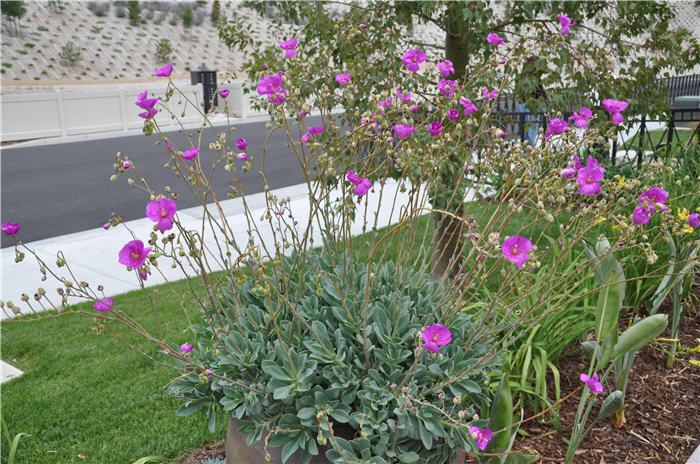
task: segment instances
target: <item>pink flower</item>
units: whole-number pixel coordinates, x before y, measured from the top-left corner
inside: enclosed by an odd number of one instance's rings
[[[1,224],[1,229],[4,234],[9,236],[12,235],[16,234],[19,230],[20,228],[18,223],[9,222],[5,222]]]
[[[532,249],[532,244],[530,240],[525,237],[519,236],[512,236],[504,241],[501,248],[503,253],[506,258],[515,263],[518,270],[529,258],[528,252]]]
[[[93,306],[97,311],[103,312],[107,312],[111,310],[114,302],[114,298],[106,298],[98,300],[93,304]]]
[[[619,101],[611,99],[604,99],[602,103],[608,112],[612,114],[612,120],[613,124],[619,124],[625,119],[620,113],[628,107],[628,102],[623,101]]]
[[[494,33],[489,33],[487,36],[487,41],[492,44],[497,46],[505,43],[505,39],[498,36],[498,34]]]
[[[602,186],[598,182],[602,180],[604,176],[603,171],[598,166],[592,167],[588,166],[579,170],[577,176],[577,180],[580,185],[580,193],[584,195],[594,195],[601,192]]]
[[[241,161],[247,161],[249,158],[248,154],[244,152],[241,153],[240,152],[238,156]]]
[[[167,140],[166,141],[166,146],[169,150],[173,150],[173,146],[171,142]]]
[[[393,129],[397,136],[401,138],[405,138],[411,135],[414,130],[414,127],[410,125],[406,125],[402,124],[400,125],[395,125],[394,124]]]
[[[634,209],[632,218],[634,224],[639,225],[644,225],[649,223],[649,213],[648,209],[644,206],[640,205]]]
[[[437,136],[441,133],[442,129],[442,125],[439,121],[435,121],[430,124],[430,125],[428,129],[429,134],[432,136]]]
[[[439,353],[439,346],[445,345],[451,342],[451,333],[448,328],[440,324],[433,324],[425,329],[422,334],[423,344],[423,348],[434,353]]]
[[[489,92],[486,88],[482,88],[482,95],[486,98],[492,99],[497,97],[498,96],[498,92],[499,91],[495,90]]]
[[[259,82],[257,88],[257,92],[261,95],[268,95],[273,94],[277,92],[281,89],[283,84],[282,79],[279,75],[273,75],[271,76],[263,76]]]
[[[456,109],[450,109],[447,115],[449,120],[454,120],[458,119],[459,115],[459,111]]]
[[[294,38],[287,40],[280,43],[280,47],[285,50],[285,57],[291,57],[296,56],[297,52],[295,48],[298,44],[298,40]]]
[[[367,24],[363,24],[365,23],[361,24],[360,26],[362,29],[366,29],[368,28]]]
[[[457,82],[452,80],[443,80],[438,83],[438,88],[440,92],[448,97],[454,96],[454,91],[457,87]]]
[[[155,72],[155,76],[160,77],[167,77],[171,75],[173,69],[173,65],[172,64],[168,64],[160,68]]]
[[[439,69],[442,76],[444,77],[448,77],[455,72],[455,70],[453,64],[450,60],[446,59],[444,62],[440,62],[436,63],[436,65]]]
[[[128,161],[125,161],[123,164],[124,169],[130,169],[128,168],[132,167],[132,163]]]
[[[183,152],[182,158],[186,160],[191,160],[196,159],[199,153],[199,149],[197,147],[193,147]]]
[[[386,100],[382,101],[379,102],[379,106],[383,108],[388,108],[392,106],[391,100],[391,96],[388,96]]]
[[[205,373],[207,376],[211,376],[213,373],[214,372],[210,369],[206,369]]]
[[[194,347],[190,344],[189,343],[185,343],[180,346],[180,349],[183,354],[188,354],[192,352]]]
[[[304,110],[302,110],[298,113],[298,117],[303,119],[304,118],[309,114]]]
[[[578,156],[574,156],[572,159],[577,170],[583,168],[584,166],[580,163],[580,159]],[[593,159],[595,160],[595,164],[597,165],[597,160]],[[591,167],[593,167],[592,165]]]
[[[158,229],[162,232],[172,229],[173,225],[172,219],[176,213],[177,210],[176,203],[172,200],[168,198],[159,198],[161,199],[154,200],[148,203],[146,207],[146,216],[157,224]]]
[[[102,227],[104,230],[108,230],[110,228],[110,224],[108,223],[106,223],[102,225]]]
[[[655,212],[657,206],[662,210],[666,210],[669,208],[662,204],[668,200],[668,193],[662,188],[656,187],[652,187],[645,192],[640,195],[638,199],[640,203],[647,204],[649,208],[651,213]]]
[[[603,393],[603,385],[599,382],[597,374],[595,374],[591,377],[584,373],[580,374],[580,380],[588,385],[588,388],[594,393]]]
[[[135,104],[141,108],[145,110],[148,110],[152,108],[156,105],[159,100],[159,98],[138,98]],[[140,94],[139,97],[142,95],[144,94]]]
[[[397,96],[399,100],[403,102],[407,102],[411,100],[411,95],[408,91],[405,95],[401,91],[397,91]]]
[[[700,219],[698,213],[693,213],[688,216],[688,222],[691,227],[696,228],[700,226]]]
[[[262,70],[268,70],[269,68],[267,64],[262,64]]]
[[[505,138],[507,135],[504,131],[500,130],[497,132],[497,136],[501,138]]]
[[[419,70],[419,64],[426,60],[426,56],[424,52],[420,50],[416,49],[411,49],[406,52],[403,57],[403,62],[409,71],[415,72]]]
[[[420,106],[416,104],[412,104],[410,107],[411,112],[415,113],[416,112],[418,111],[419,107]]]
[[[553,135],[560,135],[564,133],[568,128],[568,123],[564,120],[557,118],[553,118],[550,122],[547,130],[545,134],[545,140],[547,140]]]
[[[372,188],[372,184],[370,180],[356,175],[354,171],[350,170],[347,175],[347,180],[355,185],[354,193],[359,196],[363,196]]]
[[[143,100],[147,98],[148,90],[144,90],[144,91],[139,94],[138,93],[137,100],[139,101]]]
[[[477,445],[480,450],[484,450],[487,446],[492,437],[492,431],[488,428],[481,430],[477,426],[472,426],[469,430],[470,435],[475,441]]]
[[[279,91],[273,94],[268,94],[268,99],[271,103],[276,104],[280,104],[285,102],[288,95],[287,91],[284,89],[280,89]]]
[[[305,144],[309,142],[309,138],[310,140],[312,138],[311,134],[307,133],[306,133],[301,136],[301,142]]]
[[[312,134],[319,134],[323,132],[324,128],[324,126],[322,125],[320,126],[313,126],[308,128],[308,132]]]
[[[574,124],[576,127],[587,128],[588,124],[587,120],[593,115],[592,111],[586,107],[582,106],[578,112],[574,112],[572,116],[569,117],[568,120],[575,120]]]
[[[226,89],[222,89],[218,92],[221,97],[221,98],[226,99],[230,93],[230,90]]]
[[[152,108],[145,112],[139,113],[138,116],[140,116],[142,118],[147,120],[150,119],[158,113],[158,110]]]
[[[463,114],[468,116],[472,114],[473,113],[478,111],[478,109],[475,105],[469,98],[463,97],[464,98],[460,98],[459,102],[464,108]]]
[[[335,79],[337,83],[343,86],[348,84],[350,82],[351,78],[351,77],[350,73],[343,73],[336,75]]]
[[[577,172],[577,170],[574,166],[568,166],[562,170],[561,173],[562,177],[569,179],[573,179]]]
[[[148,254],[152,249],[152,247],[144,248],[143,242],[139,240],[133,240],[124,245],[124,246],[119,253],[119,263],[129,267],[137,268],[143,265],[146,259]]]
[[[240,138],[236,140],[236,145],[239,150],[244,150],[246,149],[248,145],[246,140],[244,138]]]
[[[500,64],[505,64],[506,62],[506,60],[504,59],[502,59],[500,60],[499,61]]]
[[[561,25],[561,33],[564,35],[568,35],[570,31],[569,28],[578,23],[573,23],[571,19],[567,16],[563,14],[558,14],[558,19]]]

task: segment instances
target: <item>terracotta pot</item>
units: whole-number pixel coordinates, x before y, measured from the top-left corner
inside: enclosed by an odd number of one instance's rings
[[[247,435],[243,434],[238,431],[240,427],[240,421],[233,419],[229,419],[225,444],[226,460],[226,464],[266,464],[265,458],[264,439],[258,442],[249,447],[246,442]],[[319,455],[312,458],[311,464],[327,464],[331,461],[325,458],[325,452],[330,448],[326,447],[319,447]],[[275,448],[269,447],[268,451],[271,457],[270,464],[278,464],[282,462],[281,455],[282,448]],[[448,462],[448,464],[464,464],[466,460],[466,455],[460,451],[457,455],[456,459]],[[287,464],[301,464],[300,453],[297,452],[287,460]]]

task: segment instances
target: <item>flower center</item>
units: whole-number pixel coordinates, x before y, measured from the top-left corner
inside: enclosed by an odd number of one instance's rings
[[[511,252],[513,255],[517,255],[518,253],[518,245],[516,244],[512,246]]]
[[[160,211],[160,216],[164,218],[168,216],[167,212],[165,208],[161,208]]]
[[[433,342],[437,342],[439,339],[439,335],[440,334],[437,333],[433,334],[432,339]]]
[[[131,253],[131,255],[135,260],[139,260],[140,258],[140,253],[138,252],[135,252]]]
[[[591,175],[589,175],[586,179],[586,181],[588,184],[593,183],[593,180]]]

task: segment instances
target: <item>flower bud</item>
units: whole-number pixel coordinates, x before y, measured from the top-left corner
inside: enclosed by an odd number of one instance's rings
[[[113,175],[109,177],[111,182],[116,182],[117,180],[117,175]]]

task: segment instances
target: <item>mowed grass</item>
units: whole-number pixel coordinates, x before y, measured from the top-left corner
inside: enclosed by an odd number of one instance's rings
[[[214,433],[209,433],[204,416],[176,417],[175,411],[182,401],[167,397],[161,388],[179,372],[156,364],[128,347],[107,329],[101,336],[92,330],[92,318],[77,314],[35,322],[2,324],[2,358],[25,372],[22,376],[2,385],[2,414],[11,436],[20,432],[29,433],[31,438],[23,438],[18,448],[16,463],[131,463],[141,457],[152,455],[175,457],[209,442],[223,438],[226,428],[221,424]],[[175,295],[159,299],[159,312],[165,337],[168,342],[180,344],[188,340],[185,318]],[[139,321],[152,328],[152,311],[143,291],[135,291],[117,297],[118,304]],[[135,335],[121,330],[127,340],[145,348],[146,353],[158,355],[155,349],[147,345]],[[2,446],[3,463],[7,461],[8,447],[4,440]],[[178,293],[185,292],[185,282],[177,282]],[[91,308],[90,304],[79,306],[83,309]]]
[[[128,347],[107,329],[101,336],[92,330],[92,318],[77,314],[31,322],[2,324],[2,358],[25,372],[21,377],[2,385],[2,413],[11,435],[21,432],[33,435],[20,441],[17,463],[131,463],[143,456],[162,455],[172,458],[222,438],[226,432],[221,423],[213,434],[208,431],[204,416],[177,417],[174,412],[183,401],[166,397],[162,389],[179,372],[158,365]],[[177,345],[191,340],[180,304],[183,300],[193,320],[198,319],[198,309],[189,296],[187,281],[173,283],[176,295],[162,287],[158,297],[158,309],[165,340]],[[407,243],[405,236],[395,235],[384,243],[388,259],[404,258],[404,262],[414,262],[421,252],[420,244],[424,234],[428,234],[424,243],[428,248],[433,232],[432,216],[426,215],[417,219],[419,228],[412,243]],[[151,331],[155,330],[151,307],[143,290],[116,296],[116,303]],[[512,216],[502,233],[503,237],[516,234],[525,226],[533,242],[547,228],[559,229],[557,225],[531,220],[526,212]],[[482,201],[469,204],[468,214],[484,225],[493,215],[495,221],[503,221],[505,216],[496,203]],[[126,340],[157,356],[157,351],[137,335],[116,327]],[[360,259],[367,260],[368,252],[366,237],[355,237],[352,245],[361,249]],[[498,275],[489,278],[488,287],[497,286]],[[7,459],[8,447],[3,441],[2,452],[3,460]],[[94,311],[89,303],[79,308]],[[411,261],[405,259],[405,253],[410,253]]]

